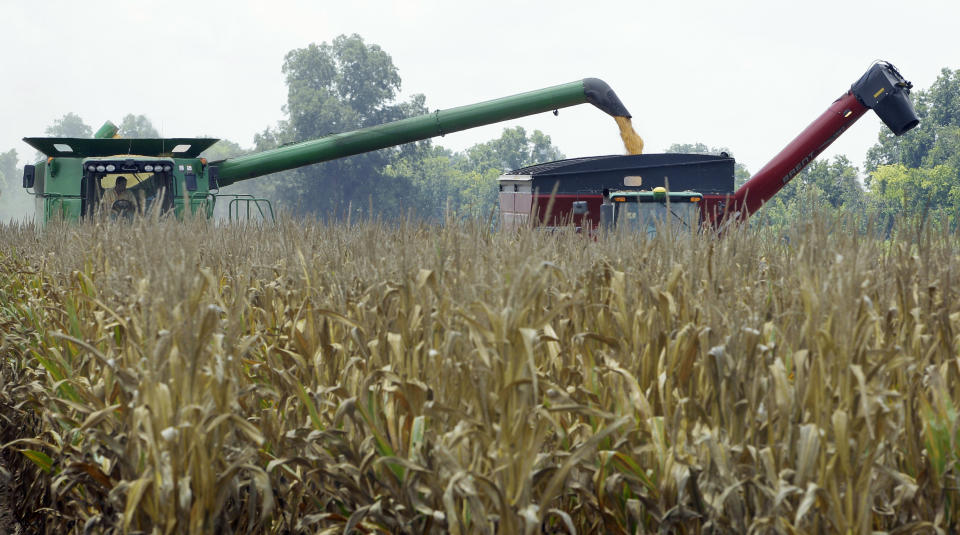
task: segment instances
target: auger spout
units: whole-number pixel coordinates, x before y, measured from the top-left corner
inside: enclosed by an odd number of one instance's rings
[[[754,213],[871,108],[896,136],[902,135],[918,125],[919,119],[908,95],[912,86],[893,65],[887,62],[877,62],[823,113],[748,181],[736,191],[727,209],[727,213],[739,219],[744,219]]]

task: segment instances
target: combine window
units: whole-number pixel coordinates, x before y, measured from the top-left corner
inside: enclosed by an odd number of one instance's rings
[[[131,216],[151,209],[159,203],[160,210],[164,212],[173,207],[173,196],[172,161],[121,161],[85,162],[83,182],[83,212],[88,215],[104,213],[114,216]],[[126,181],[125,193],[118,195],[116,188],[121,176]]]

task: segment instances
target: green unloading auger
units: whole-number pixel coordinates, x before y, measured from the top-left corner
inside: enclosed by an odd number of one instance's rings
[[[258,153],[211,163],[220,187],[243,180],[316,163],[372,151],[490,124],[585,103],[590,103],[614,117],[632,117],[609,85],[595,77],[470,105],[453,108],[393,122],[289,145]]]

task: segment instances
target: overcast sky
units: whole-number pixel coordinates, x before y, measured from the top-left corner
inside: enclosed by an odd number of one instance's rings
[[[95,129],[108,119],[118,123],[126,113],[146,114],[165,137],[209,135],[251,146],[254,134],[280,119],[287,92],[280,68],[286,52],[354,32],[389,52],[403,80],[402,96],[425,93],[429,109],[448,108],[589,77],[607,80],[630,111],[649,152],[661,152],[673,143],[696,143],[726,147],[754,173],[856,80],[876,58],[892,61],[917,88],[928,88],[942,68],[960,69],[960,1],[924,1],[672,1],[572,2],[411,0],[397,1],[134,1],[0,0],[0,103],[0,150],[17,149],[22,164],[35,153],[20,138],[44,135],[44,128],[69,111],[78,114]],[[449,135],[435,141],[455,151],[498,136],[504,125],[543,130],[568,157],[624,152],[613,120],[588,104],[563,110]],[[870,112],[833,145],[827,155],[844,154],[860,166],[882,123]]]

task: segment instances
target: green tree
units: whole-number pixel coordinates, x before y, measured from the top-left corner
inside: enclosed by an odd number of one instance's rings
[[[947,163],[951,157],[955,158],[960,148],[960,88],[960,70],[943,69],[937,79],[928,90],[919,90],[912,92],[911,96],[920,119],[920,125],[909,133],[897,137],[886,127],[882,127],[878,135],[878,143],[869,149],[866,161],[866,171],[872,172],[882,165],[900,164],[913,168],[924,166],[930,167]]]
[[[732,152],[726,148],[720,148],[710,147],[700,142],[693,144],[680,144],[674,143],[664,152],[669,153],[717,155],[726,154],[733,157]],[[734,168],[735,188],[738,188],[746,182],[750,178],[750,174],[745,165],[737,162]]]
[[[18,160],[16,151],[12,149],[4,153],[0,153],[0,221],[21,220],[29,217],[33,212],[33,199],[21,186],[22,171],[18,166]]]
[[[941,126],[960,127],[960,69],[954,71],[944,68],[929,90],[922,93],[925,103],[929,108],[928,118],[933,124]]]
[[[816,160],[812,162],[776,195],[785,202],[803,197],[811,186],[815,186],[822,194],[823,200],[835,208],[839,208],[843,206],[853,206],[863,202],[864,190],[858,178],[859,170],[843,155],[836,155],[833,160]]]
[[[448,149],[437,146],[430,146],[417,153],[396,159],[384,169],[384,174],[392,180],[399,180],[410,184],[410,197],[408,201],[416,207],[418,217],[428,220],[441,221],[448,215],[447,210],[459,211],[467,203],[468,177],[456,164],[460,156],[454,154]]]
[[[0,153],[0,191],[5,192],[9,191],[19,184],[15,183],[18,172],[16,165],[17,161],[16,150],[12,149],[4,153]]]
[[[395,101],[402,81],[389,55],[376,44],[367,44],[359,35],[340,35],[330,44],[313,44],[286,54],[283,68],[288,88],[285,120],[255,137],[257,151],[273,148],[286,143],[303,141],[335,133],[344,132],[426,113],[424,95],[416,95],[406,102]],[[362,211],[371,200],[380,214],[396,216],[404,213],[411,184],[403,177],[388,177],[383,171],[398,158],[418,154],[429,155],[430,143],[426,141],[336,160],[285,173],[280,177],[272,177],[275,196],[289,207],[300,211],[342,216],[349,206]]]
[[[823,211],[842,208],[862,212],[866,205],[865,191],[859,180],[859,170],[843,155],[839,155],[830,160],[816,160],[811,163],[764,205],[758,216],[751,219],[751,224],[791,225],[816,210]]]
[[[477,144],[467,149],[463,155],[467,159],[461,164],[474,169],[481,168],[485,169],[496,168],[501,171],[518,169],[530,165],[564,158],[563,154],[553,145],[549,136],[536,129],[529,137],[523,127],[518,126],[513,128],[504,128],[500,138],[483,143]]]
[[[943,69],[930,89],[914,91],[911,95],[920,118],[920,125],[909,133],[898,137],[885,127],[879,132],[878,143],[869,150],[866,165],[869,172],[865,182],[870,191],[870,199],[877,211],[884,216],[893,216],[935,213],[940,212],[955,218],[960,208],[960,191],[956,185],[960,183],[960,70]]]
[[[913,168],[898,164],[880,166],[872,174],[871,197],[883,211],[901,215],[922,214],[931,211],[953,214],[960,205],[960,184],[957,180],[957,170],[949,165]]]
[[[159,138],[160,134],[149,119],[144,115],[127,114],[123,119],[119,127],[119,135],[123,137],[134,138]]]
[[[54,120],[54,123],[46,128],[45,132],[48,136],[57,137],[80,138],[91,138],[93,135],[93,130],[89,125],[85,124],[81,117],[71,112],[66,114],[62,117]]]
[[[226,139],[220,139],[218,142],[200,154],[200,156],[212,162],[240,156],[253,152],[249,149],[244,149],[239,143]],[[200,137],[209,137],[207,136],[197,136]]]

